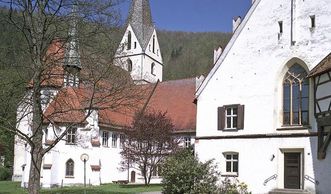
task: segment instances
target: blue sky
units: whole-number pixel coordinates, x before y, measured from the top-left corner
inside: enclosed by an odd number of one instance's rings
[[[232,31],[232,18],[236,16],[244,17],[251,5],[251,0],[150,0],[153,19],[158,30],[159,29],[177,31],[206,32],[215,31],[228,32]],[[127,0],[122,9],[122,13],[123,19],[126,19],[131,0]]]

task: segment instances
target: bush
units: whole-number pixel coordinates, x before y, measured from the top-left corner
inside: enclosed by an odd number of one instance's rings
[[[9,169],[4,167],[0,167],[0,181],[9,180],[10,178],[10,174],[11,174]]]
[[[216,171],[216,167],[211,160],[204,163],[198,161],[197,157],[194,156],[191,150],[186,149],[180,151],[174,155],[167,158],[162,167],[162,173],[163,181],[162,179],[163,187],[163,193],[179,194],[194,193],[217,193],[217,188],[218,172]]]
[[[251,192],[248,192],[248,188],[246,184],[242,182],[239,182],[239,180],[235,178],[231,181],[229,178],[225,178],[225,179],[221,181],[221,184],[219,189],[219,193],[226,194],[248,194]]]

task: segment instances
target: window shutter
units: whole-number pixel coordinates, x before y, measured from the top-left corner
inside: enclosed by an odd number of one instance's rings
[[[238,129],[243,129],[244,127],[244,105],[238,105],[238,116],[237,123],[238,121],[237,126]]]
[[[218,107],[218,130],[223,130],[225,127],[225,107]]]

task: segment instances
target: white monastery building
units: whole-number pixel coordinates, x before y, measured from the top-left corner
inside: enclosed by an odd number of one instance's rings
[[[331,164],[330,131],[331,122],[330,113],[331,90],[330,75],[331,64],[329,55],[331,51],[331,0],[255,0],[247,14],[242,21],[234,30],[233,36],[221,55],[217,59],[216,63],[196,93],[197,109],[197,123],[195,148],[198,156],[202,161],[213,159],[217,162],[222,178],[228,177],[232,179],[236,178],[248,185],[248,189],[254,193],[315,193],[326,194],[331,193]],[[237,24],[240,19],[236,18],[233,24]]]
[[[81,158],[85,153],[89,156],[86,162],[86,178],[87,184],[96,185],[115,182],[145,183],[139,169],[134,168],[134,164],[127,169],[123,169],[123,161],[120,153],[122,144],[124,140],[124,129],[130,126],[135,112],[131,109],[121,108],[114,110],[105,109],[101,105],[92,110],[85,110],[92,113],[82,122],[87,113],[78,110],[86,109],[85,105],[87,92],[80,78],[84,71],[84,63],[80,61],[76,28],[77,22],[73,22],[69,34],[72,39],[63,51],[61,42],[57,41],[49,48],[49,53],[58,53],[64,57],[61,64],[51,69],[51,75],[55,74],[42,83],[42,94],[45,98],[44,114],[47,119],[43,122],[44,130],[43,142],[45,148],[53,144],[57,136],[66,130],[70,126],[64,139],[56,144],[43,158],[41,173],[41,181],[42,187],[55,187],[80,184],[84,184],[84,163]],[[147,94],[153,87],[153,92],[146,107],[146,111],[163,111],[171,119],[174,126],[173,135],[180,140],[182,146],[191,147],[194,142],[196,118],[196,106],[193,102],[195,98],[196,84],[195,78],[162,82],[162,73],[163,67],[161,53],[158,43],[156,31],[153,24],[148,0],[133,0],[131,7],[126,30],[116,56],[115,63],[131,75],[133,81],[138,84],[146,84]],[[13,181],[21,181],[23,187],[28,186],[30,164],[31,166],[30,147],[17,136],[15,141]],[[32,118],[31,112],[21,119],[17,128],[25,134],[31,134],[30,126]],[[30,107],[23,103],[18,109],[18,118],[22,117]],[[151,183],[159,183],[161,180],[157,172],[153,172]],[[138,101],[136,105],[138,109],[142,106]]]
[[[152,110],[165,111],[174,123],[174,135],[182,139],[187,147],[194,143],[196,153],[201,161],[215,159],[221,173],[220,178],[236,179],[247,184],[251,193],[313,193],[326,194],[331,193],[331,150],[330,146],[331,136],[331,0],[253,0],[251,8],[245,17],[236,17],[233,22],[233,37],[224,49],[219,48],[214,51],[214,67],[205,78],[177,80],[162,82],[163,62],[155,28],[153,24],[148,0],[132,0],[131,7],[125,31],[115,58],[115,64],[129,73],[133,81],[139,85],[156,86],[146,109]],[[83,184],[83,163],[80,158],[83,153],[90,155],[87,164],[87,179],[89,184],[96,185],[122,180],[127,180],[132,183],[143,183],[140,172],[132,168],[124,171],[120,170],[121,158],[120,154],[123,137],[123,127],[129,126],[133,116],[126,112],[95,109],[83,123],[68,131],[64,141],[60,141],[43,159],[41,183],[43,187],[79,184]],[[65,60],[57,71],[66,71],[65,76],[48,85],[43,91],[64,104],[55,104],[51,102],[44,106],[46,116],[69,101],[73,109],[84,106],[80,97],[84,92],[79,75],[84,69],[84,63],[79,61],[78,42],[74,37],[64,54]],[[29,149],[25,143],[15,138],[14,180],[21,180],[23,186],[27,185],[29,173],[30,160]],[[60,130],[65,130],[67,123],[74,123],[85,116],[83,112],[55,117],[52,121],[60,126]],[[52,143],[55,135],[50,122],[45,122],[44,146]],[[27,115],[20,123],[18,127],[28,135],[30,129],[31,115]],[[151,182],[155,183],[160,182],[161,178],[156,173]],[[69,33],[74,36],[76,32],[74,26]],[[78,145],[77,138],[86,140]],[[19,107],[18,116],[22,112]]]

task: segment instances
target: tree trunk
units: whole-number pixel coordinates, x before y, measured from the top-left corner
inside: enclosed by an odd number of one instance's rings
[[[32,150],[31,151],[31,160],[30,173],[29,177],[28,190],[29,194],[39,194],[40,186],[40,172],[42,161],[42,157],[40,152],[39,154],[39,149],[34,149]]]

